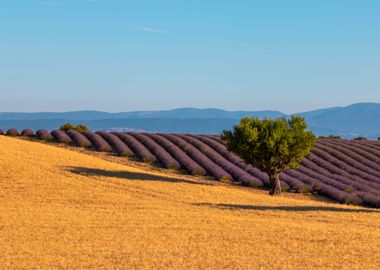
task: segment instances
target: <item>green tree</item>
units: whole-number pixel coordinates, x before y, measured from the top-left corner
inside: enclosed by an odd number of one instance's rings
[[[90,130],[86,125],[82,124],[76,126],[70,123],[67,123],[63,125],[60,128],[60,130],[64,131],[73,130],[80,132],[83,132],[90,131]]]
[[[62,125],[59,129],[63,131],[74,130],[75,130],[75,126],[74,125],[70,123],[65,123],[67,124]]]
[[[223,131],[222,138],[226,143],[229,150],[237,154],[246,162],[254,166],[267,173],[269,178],[270,188],[269,194],[274,195],[281,193],[281,188],[279,174],[284,170],[297,168],[302,160],[311,150],[317,139],[312,132],[306,130],[307,126],[304,118],[297,116],[292,116],[289,121],[285,118],[271,119],[265,119],[261,120],[256,117],[248,118],[244,118],[231,130]]]
[[[86,132],[91,130],[86,126],[87,125],[82,124],[78,125],[75,127],[75,130],[81,132]]]

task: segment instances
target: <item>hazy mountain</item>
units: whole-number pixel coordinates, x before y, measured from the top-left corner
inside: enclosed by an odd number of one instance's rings
[[[160,111],[138,111],[114,113],[95,111],[85,111],[57,113],[53,112],[31,113],[0,113],[0,129],[7,129],[12,127],[20,129],[27,128],[37,129],[41,128],[54,129],[67,122],[80,123],[84,123],[94,130],[126,129],[165,132],[192,133],[209,133],[218,134],[224,129],[229,129],[244,116],[257,116],[261,118],[268,117],[274,118],[287,115],[278,111],[227,111],[219,109],[209,109],[179,108],[179,109]],[[380,104],[376,103],[359,103],[344,107],[336,107],[321,109],[296,114],[305,117],[310,129],[317,135],[328,135],[332,134],[350,138],[361,135],[370,138],[377,138],[380,134]]]
[[[286,115],[278,111],[227,111],[219,109],[209,108],[211,109],[181,108],[177,109],[160,111],[137,111],[114,113],[95,111],[88,111],[66,112],[59,113],[55,112],[27,113],[0,113],[0,120],[29,120],[52,119],[83,120],[115,119],[122,119],[159,118],[183,118],[187,119],[212,118],[239,119],[245,116],[257,116],[261,118],[266,117],[278,117]]]

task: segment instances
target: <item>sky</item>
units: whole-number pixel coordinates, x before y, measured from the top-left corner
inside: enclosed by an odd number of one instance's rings
[[[49,111],[96,110],[113,112],[139,110],[161,110],[181,107],[218,108],[229,110],[279,110],[286,113],[292,113],[326,107],[341,106],[359,102],[380,102],[380,1],[374,0],[189,0],[0,0],[0,111],[22,111],[26,112]]]

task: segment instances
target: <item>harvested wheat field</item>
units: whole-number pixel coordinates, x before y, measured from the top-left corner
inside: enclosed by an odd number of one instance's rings
[[[0,136],[0,269],[67,269],[228,269],[380,269],[380,210],[342,205],[309,199],[305,196],[288,194],[277,198],[269,197],[265,191],[243,188],[217,182],[176,175],[167,175],[110,162],[88,155],[49,145]]]

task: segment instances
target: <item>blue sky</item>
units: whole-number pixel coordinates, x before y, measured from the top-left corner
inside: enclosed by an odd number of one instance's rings
[[[110,111],[122,111],[184,107],[215,107],[231,110],[251,110],[274,109],[290,113],[312,109],[368,101],[380,103],[380,1],[376,0],[264,0],[149,0],[0,0],[0,111],[61,111],[90,109]]]

